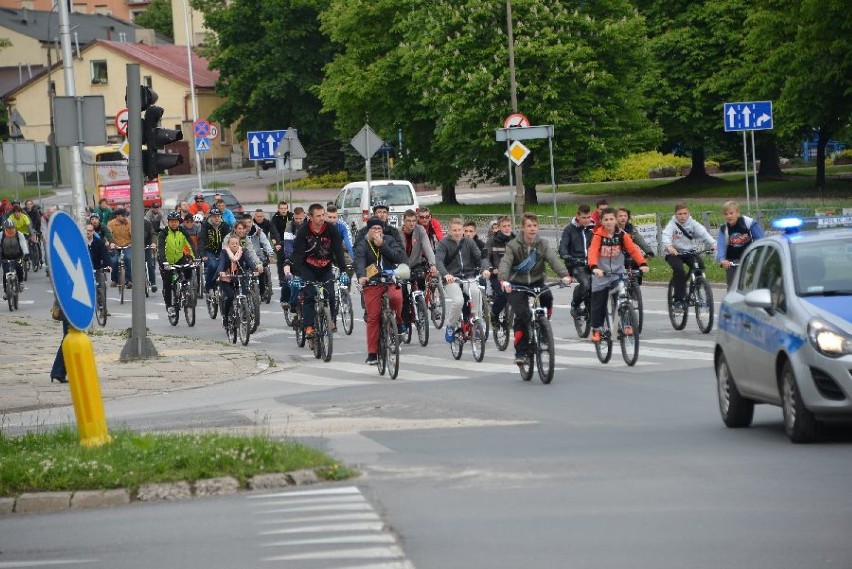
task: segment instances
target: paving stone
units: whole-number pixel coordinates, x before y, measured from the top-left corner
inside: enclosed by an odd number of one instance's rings
[[[95,508],[122,505],[130,503],[130,494],[128,489],[115,489],[111,490],[76,491],[71,498],[71,509]]]
[[[38,493],[25,493],[18,496],[15,505],[15,513],[28,513],[51,512],[61,511],[69,508],[72,492],[40,492]]]
[[[197,480],[194,485],[195,496],[205,496],[228,495],[236,493],[239,489],[239,483],[234,477],[220,477],[219,478],[203,479]]]
[[[292,484],[292,479],[289,478],[287,474],[281,473],[273,473],[271,474],[258,474],[249,479],[248,483],[248,487],[253,490],[273,489],[287,486]]]
[[[149,484],[141,486],[137,494],[137,499],[141,501],[156,501],[160,500],[167,501],[186,499],[192,497],[192,492],[189,483],[182,481],[175,483]]]
[[[4,515],[8,515],[13,513],[16,500],[14,497],[0,497],[0,516]]]
[[[297,486],[313,484],[319,482],[319,478],[313,470],[305,469],[287,473],[287,476],[293,485],[299,485]]]

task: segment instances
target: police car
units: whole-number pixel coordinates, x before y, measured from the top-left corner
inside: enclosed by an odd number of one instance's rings
[[[755,404],[770,404],[782,407],[785,431],[793,442],[808,442],[818,437],[822,424],[827,421],[852,421],[852,217],[776,220],[772,226],[783,233],[755,241],[744,254],[731,290],[722,301],[715,351],[719,406],[723,422],[730,428],[748,427],[752,423]]]

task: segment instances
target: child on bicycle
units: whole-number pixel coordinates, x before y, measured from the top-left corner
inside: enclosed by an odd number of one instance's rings
[[[760,225],[753,218],[739,214],[739,205],[734,201],[726,201],[722,208],[726,222],[720,227],[717,242],[716,260],[720,262],[721,267],[725,269],[728,289],[732,284],[736,267],[733,263],[738,263],[744,251],[752,242],[762,238],[764,234]]]
[[[467,311],[467,304],[462,286],[455,280],[474,277],[478,277],[481,273],[486,279],[491,275],[487,271],[481,272],[482,260],[481,252],[473,240],[464,237],[464,229],[462,219],[455,218],[450,221],[449,228],[449,235],[439,242],[435,251],[437,269],[444,282],[446,299],[449,304],[445,340],[451,344],[457,331],[457,323],[463,311]],[[468,286],[467,294],[472,301],[475,313],[479,313],[481,305],[479,285]]]
[[[703,225],[691,218],[688,207],[685,203],[677,203],[674,208],[675,213],[662,232],[662,245],[666,253],[665,259],[672,268],[673,274],[674,294],[673,303],[676,308],[685,308],[686,302],[686,285],[687,277],[683,266],[695,255],[693,239],[699,239],[715,250],[715,241]],[[704,270],[704,262],[698,257],[699,266]]]
[[[618,283],[625,272],[625,251],[637,263],[641,272],[646,273],[649,269],[640,249],[626,232],[618,226],[615,209],[607,207],[601,211],[601,223],[594,230],[588,253],[588,262],[592,272],[591,317],[591,341],[596,343],[601,341],[601,330],[607,310],[607,300],[611,287]],[[632,330],[626,328],[623,332],[628,335],[632,335]]]
[[[540,238],[538,220],[535,214],[527,212],[523,214],[521,222],[521,233],[517,238],[509,242],[498,268],[498,275],[503,289],[507,294],[509,304],[514,314],[514,334],[515,362],[521,364],[525,363],[529,339],[525,337],[529,322],[530,314],[526,292],[512,292],[512,284],[530,287],[542,286],[546,275],[545,262],[561,277],[563,285],[570,284],[571,278],[567,269],[557,254],[546,241]],[[541,306],[547,309],[548,317],[552,314],[553,296],[549,290],[540,296]]]
[[[240,239],[235,235],[228,237],[220,253],[217,269],[220,283],[220,290],[222,294],[222,324],[226,330],[229,326],[229,320],[231,309],[236,292],[236,283],[232,281],[232,275],[246,274],[255,272],[257,268],[253,261],[240,244]]]

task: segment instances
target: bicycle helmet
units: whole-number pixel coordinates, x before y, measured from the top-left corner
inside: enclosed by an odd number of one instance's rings
[[[173,211],[168,214],[167,219],[168,221],[175,220],[180,221],[182,218],[181,213],[176,211]]]
[[[204,221],[204,217],[202,213],[196,213],[193,217],[194,221],[200,223]]]
[[[373,205],[373,212],[375,213],[377,209],[383,209],[388,210],[389,208],[387,202],[384,200],[377,200]]]
[[[194,198],[196,201],[200,200],[204,200],[204,198],[203,194],[199,193],[195,195]]]
[[[3,228],[6,229],[12,228],[16,228],[15,222],[11,219],[7,219],[3,224]]]
[[[218,208],[214,207],[209,210],[209,215],[213,216],[214,215],[221,215],[222,213]]]

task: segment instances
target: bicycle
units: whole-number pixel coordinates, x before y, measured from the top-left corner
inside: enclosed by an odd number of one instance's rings
[[[313,351],[315,358],[328,362],[331,360],[333,351],[333,335],[331,329],[332,320],[330,307],[327,302],[324,284],[333,282],[333,279],[328,281],[305,281],[304,286],[313,286],[315,290],[314,303],[315,301],[314,337],[310,339],[309,346]],[[304,298],[301,292],[299,305],[303,305]],[[304,337],[304,328],[303,324],[299,326],[303,331],[303,339]],[[300,347],[305,344],[303,342]]]
[[[427,282],[425,297],[426,304],[430,314],[430,318],[435,328],[440,330],[444,325],[446,314],[446,306],[444,289],[439,276],[432,276]]]
[[[338,310],[341,320],[343,330],[346,335],[351,335],[354,327],[354,312],[349,288],[340,283],[339,278],[339,269],[335,266],[333,270],[336,282],[335,291],[338,301]],[[352,266],[347,266],[347,270],[351,270]]]
[[[572,318],[579,338],[586,338],[589,336],[591,327],[591,287],[588,286],[580,302],[580,306],[572,314]],[[566,257],[565,259],[567,266],[579,267],[588,271],[587,261],[585,258],[573,257]]]
[[[249,343],[251,333],[250,326],[250,310],[248,306],[248,301],[251,275],[247,273],[230,273],[230,282],[234,283],[234,297],[229,317],[223,314],[223,317],[228,317],[228,325],[226,328],[226,334],[231,343],[235,344],[238,336],[242,345],[245,346]]]
[[[107,271],[103,268],[95,270],[96,294],[96,303],[95,316],[97,321],[100,326],[105,326],[109,313],[107,309]]]
[[[193,262],[184,263],[171,265],[172,273],[171,277],[172,295],[172,306],[173,310],[168,313],[168,319],[171,325],[176,326],[179,321],[179,314],[182,307],[183,310],[188,327],[193,327],[195,323],[197,299],[194,288],[192,286],[191,279],[186,276],[185,271],[193,268]]]
[[[547,284],[537,287],[529,287],[512,284],[512,292],[519,291],[527,294],[530,311],[530,318],[526,333],[529,346],[523,363],[518,364],[520,374],[523,381],[531,381],[534,363],[542,383],[550,384],[553,380],[555,360],[555,348],[552,329],[547,313],[547,309],[541,306],[540,299],[542,295],[558,284]]]
[[[685,305],[681,307],[674,307],[674,279],[670,280],[668,287],[667,305],[670,322],[675,330],[683,330],[687,324],[689,307],[694,307],[697,325],[702,333],[707,334],[712,330],[714,319],[714,305],[712,289],[704,274],[700,261],[700,256],[713,254],[712,249],[681,254],[688,257],[689,274],[688,279],[688,290]]]
[[[116,246],[115,248],[118,252],[117,279],[117,284],[119,291],[120,304],[124,304],[125,298],[124,299],[126,284],[125,250],[130,248],[130,246],[120,247]]]
[[[249,293],[247,297],[250,317],[250,331],[252,334],[256,332],[260,322],[260,306],[261,298],[259,290],[259,278],[263,277],[257,273],[253,273],[250,280]]]
[[[205,300],[207,307],[208,314],[211,319],[216,319],[219,307],[221,304],[221,293],[219,281],[218,279],[214,281],[210,294],[206,296]]]
[[[43,264],[44,257],[43,246],[43,240],[40,233],[35,233],[34,238],[29,245],[31,267],[33,272],[37,272]]]
[[[480,316],[475,314],[473,302],[469,294],[465,294],[463,285],[468,284],[468,291],[471,285],[479,286],[477,277],[466,279],[455,279],[462,286],[463,296],[467,296],[468,315],[466,317],[463,310],[458,323],[450,346],[452,355],[457,360],[461,359],[465,342],[470,342],[474,359],[478,362],[482,362],[484,358],[484,352],[486,339],[485,334],[485,327]]]
[[[15,266],[16,263],[20,265],[21,261],[3,260],[3,268],[6,278],[5,293],[10,311],[17,310],[19,303],[19,295],[21,291],[22,283],[19,283]]]
[[[493,295],[487,295],[487,281],[483,278],[478,279],[478,284],[480,291],[480,297],[482,300],[482,317],[485,329],[485,339],[488,340],[490,334],[492,314],[492,299]]]
[[[193,267],[191,275],[191,279],[192,285],[195,290],[196,297],[200,297],[203,295],[204,285],[204,262],[199,258],[192,261]]]
[[[150,276],[154,273],[153,269],[155,261],[157,257],[157,244],[152,244],[145,246],[146,252],[150,250],[151,251],[150,256],[146,254],[145,281],[145,295],[147,299],[151,291],[156,292],[156,285],[155,280],[151,280]]]
[[[637,322],[636,331],[641,334],[643,330],[644,318],[644,306],[639,277],[642,273],[636,268],[630,268],[626,269],[625,288],[627,294],[631,299],[637,312]]]
[[[407,329],[404,340],[406,344],[410,343],[412,339],[415,328],[416,329],[419,342],[421,346],[427,346],[429,341],[429,315],[424,291],[420,289],[418,283],[420,279],[425,277],[425,269],[415,269],[412,273],[409,282],[408,292],[409,296],[409,313],[407,316]]]
[[[390,306],[390,300],[386,287],[381,297],[381,305],[379,335],[379,349],[377,355],[377,368],[379,375],[385,375],[385,371],[393,381],[397,378],[399,370],[399,357],[400,353],[399,336],[397,332],[396,315]],[[400,274],[395,271],[386,271],[378,282],[368,283],[363,286],[399,286],[407,280],[402,278],[405,274]]]
[[[272,282],[271,271],[269,270],[270,264],[270,258],[264,251],[263,256],[263,272],[260,276],[264,283],[264,291],[262,295],[260,295],[260,300],[266,304],[270,304],[273,292],[272,287]]]
[[[627,366],[633,366],[637,362],[639,353],[639,342],[638,317],[631,299],[626,290],[626,276],[622,274],[616,285],[610,288],[606,305],[606,310],[601,331],[601,340],[595,343],[595,348],[598,359],[605,364],[611,359],[613,342],[611,320],[617,317],[617,334],[623,358]]]

